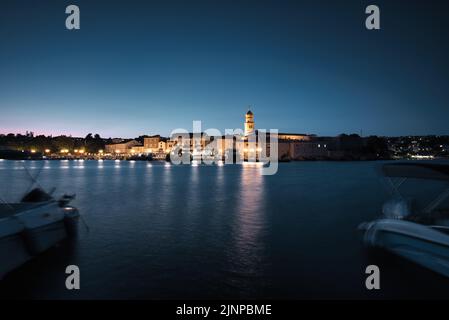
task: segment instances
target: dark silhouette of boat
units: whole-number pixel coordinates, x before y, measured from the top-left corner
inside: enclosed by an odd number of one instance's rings
[[[381,166],[382,173],[387,179],[393,191],[393,198],[384,204],[382,217],[374,221],[361,224],[358,228],[363,231],[363,238],[365,245],[384,249],[443,275],[449,278],[449,209],[446,201],[449,196],[449,164],[407,162],[405,163],[391,163]],[[439,181],[445,183],[445,189],[422,208],[418,208],[415,203],[400,193],[398,189],[409,180],[417,182],[417,188],[421,188],[419,184],[422,180]]]

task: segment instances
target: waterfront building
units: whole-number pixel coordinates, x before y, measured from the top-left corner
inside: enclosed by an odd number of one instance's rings
[[[167,148],[167,144],[166,141],[161,141],[163,140],[159,141],[158,146],[158,152],[165,153]]]
[[[160,135],[149,137],[145,137],[143,145],[135,140],[124,140],[118,143],[109,144],[105,145],[105,153],[109,154],[125,156],[138,155],[161,154],[165,154],[171,151],[176,142],[160,136]]]
[[[161,140],[161,136],[159,135],[155,135],[150,137],[146,137],[145,136],[143,145],[146,151],[146,152],[151,153],[160,151],[159,150],[159,143]]]
[[[138,141],[134,140],[126,140],[120,143],[108,144],[105,145],[105,152],[111,154],[119,154],[123,155],[124,154],[128,154],[131,152],[132,148],[140,145]]]
[[[323,159],[331,157],[331,153],[329,150],[328,143],[324,143],[319,141],[293,141],[291,142],[280,142],[279,153],[280,159],[298,160],[313,159]]]
[[[185,132],[174,133],[171,138],[165,138],[158,135],[143,138],[143,145],[135,140],[126,140],[116,143],[106,145],[105,152],[108,154],[124,156],[141,155],[151,155],[156,159],[165,159],[166,155],[174,150],[175,146],[179,146],[182,150],[190,152],[193,158],[198,160],[204,157],[218,156],[227,159],[231,155],[240,159],[259,159],[263,156],[270,157],[272,149],[270,133],[265,132],[265,143],[262,145],[262,133],[255,129],[254,113],[249,109],[245,114],[244,133],[236,133],[231,136],[209,137],[204,132],[196,134]],[[317,159],[330,159],[335,160],[373,158],[379,152],[374,152],[369,145],[375,145],[376,139],[362,138],[357,135],[341,135],[337,137],[319,137],[315,135],[300,133],[277,133],[278,148],[278,157],[279,161]],[[220,143],[216,143],[215,139],[221,139]],[[416,141],[412,141],[412,146],[416,146]],[[442,143],[439,148],[444,150]]]
[[[199,136],[196,138],[193,133],[174,133],[170,138],[170,145],[172,149],[174,145],[178,145],[181,146],[185,149],[190,149],[190,151],[199,150],[203,150],[209,142],[208,139],[207,135],[203,132],[196,134]]]
[[[277,133],[278,145],[278,160],[290,160],[312,158],[324,158],[329,156],[328,148],[328,144],[324,142],[318,141],[315,135],[299,133]],[[260,157],[262,151],[259,133],[255,128],[254,113],[249,109],[245,116],[244,128],[243,147],[240,151],[240,156],[246,159],[251,158],[256,158]],[[270,156],[271,151],[270,138],[270,133],[266,132],[266,145],[265,156]],[[255,136],[255,144],[250,143],[252,134]]]
[[[147,153],[145,147],[143,146],[134,146],[130,149],[130,153],[136,155],[136,154],[139,155],[145,154]]]
[[[173,141],[169,139],[167,139],[166,144],[166,148],[165,152],[167,152],[167,153],[171,151],[174,147],[176,145],[176,141]]]
[[[304,134],[290,133],[278,133],[278,138],[279,140],[296,141],[311,141],[313,137],[316,137],[313,135]]]

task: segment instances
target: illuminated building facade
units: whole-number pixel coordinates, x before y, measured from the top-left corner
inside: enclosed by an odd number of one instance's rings
[[[244,133],[245,136],[255,134],[255,128],[254,115],[251,110],[248,110],[248,111],[245,116]]]

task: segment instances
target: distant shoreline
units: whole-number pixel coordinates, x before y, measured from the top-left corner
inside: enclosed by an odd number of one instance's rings
[[[278,163],[287,163],[310,162],[364,162],[387,161],[422,161],[445,160],[449,160],[449,158],[445,157],[434,157],[432,158],[424,158],[420,159],[416,158],[405,158],[383,159],[307,159],[284,161],[278,161]],[[160,163],[171,163],[170,161],[162,160],[144,160],[122,159],[0,159],[0,162],[36,162],[49,161],[54,162],[58,161],[71,162],[85,162],[83,161],[95,162],[93,161],[100,162],[106,161],[113,162],[130,162],[134,163],[137,162]],[[229,163],[232,164],[240,164],[238,163]]]

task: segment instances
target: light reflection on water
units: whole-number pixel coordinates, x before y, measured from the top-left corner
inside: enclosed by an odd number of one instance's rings
[[[249,277],[260,275],[264,263],[263,259],[266,248],[263,239],[263,233],[266,232],[266,221],[264,221],[264,180],[258,168],[247,166],[242,166],[239,183],[237,188],[238,192],[237,214],[234,218],[233,229],[233,242],[232,249],[228,254],[228,258],[233,262],[231,266],[231,272]]]
[[[359,244],[356,228],[360,222],[375,218],[386,196],[374,170],[374,163],[348,163],[314,162],[281,164],[278,175],[262,176],[258,166],[176,166],[161,162],[106,161],[67,161],[26,162],[4,161],[0,162],[0,182],[0,196],[8,201],[18,200],[30,183],[24,164],[33,176],[44,166],[38,181],[48,190],[56,186],[56,194],[77,193],[76,204],[90,228],[89,234],[83,227],[78,240],[58,246],[16,271],[0,284],[0,295],[11,297],[48,298],[275,298],[349,298],[372,297],[363,287],[364,267],[368,261]],[[426,272],[394,260],[382,265],[384,290],[375,297],[403,297],[442,296],[446,293],[442,279]],[[69,264],[77,264],[82,272],[82,290],[73,293],[64,289],[64,269]],[[415,279],[409,283],[403,281],[405,276]]]

